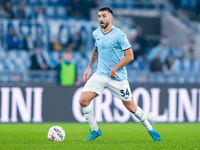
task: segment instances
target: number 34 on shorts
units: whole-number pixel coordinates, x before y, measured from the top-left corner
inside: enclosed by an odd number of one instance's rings
[[[123,90],[120,90],[121,96],[122,97],[126,99],[129,98],[130,94],[129,89],[127,88]]]

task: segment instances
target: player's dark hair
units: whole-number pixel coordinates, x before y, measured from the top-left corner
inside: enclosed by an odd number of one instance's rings
[[[103,7],[98,10],[100,11],[107,11],[111,13],[113,16],[113,12],[111,8],[107,7]]]

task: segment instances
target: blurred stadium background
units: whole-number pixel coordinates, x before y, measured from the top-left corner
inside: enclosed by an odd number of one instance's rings
[[[77,121],[84,122],[77,100],[78,100],[83,83],[82,76],[89,62],[94,45],[92,33],[98,26],[97,13],[99,8],[105,6],[111,7],[114,11],[114,25],[122,30],[126,33],[133,48],[135,60],[127,65],[129,77],[129,81],[133,90],[133,94],[136,101],[144,110],[154,121],[163,122],[186,122],[184,121],[196,122],[200,122],[200,89],[199,91],[200,80],[200,0],[4,0],[0,0],[0,78],[1,122],[26,122]],[[104,97],[96,98],[100,101],[94,101],[96,110],[98,122],[124,122],[129,121],[130,117],[119,105],[106,89]],[[58,73],[56,68],[62,58],[63,51],[68,47],[72,47],[73,51],[73,59],[77,65],[77,77],[81,84],[79,86],[67,87],[63,87],[59,85],[57,78]],[[34,69],[30,66],[34,65],[31,60],[35,47],[39,47],[45,60],[46,67],[39,69]],[[56,105],[56,113],[52,114],[50,110],[55,110]],[[102,104],[102,107],[98,108],[98,104]],[[106,100],[110,104],[104,103]],[[95,70],[96,66],[92,69]]]

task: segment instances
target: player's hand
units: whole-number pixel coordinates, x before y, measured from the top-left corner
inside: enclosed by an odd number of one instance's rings
[[[83,81],[85,82],[90,78],[91,68],[87,68],[83,76]]]
[[[111,78],[116,78],[117,77],[116,70],[113,68],[112,68],[109,75],[110,75]]]

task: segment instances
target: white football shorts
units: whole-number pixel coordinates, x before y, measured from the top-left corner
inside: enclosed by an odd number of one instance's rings
[[[83,93],[85,91],[91,91],[97,93],[99,96],[102,93],[105,88],[108,88],[115,97],[119,99],[124,101],[128,101],[132,100],[132,95],[129,84],[127,80],[121,81],[113,80],[112,78],[108,78],[100,75],[94,74],[93,74],[86,83],[83,89]]]

